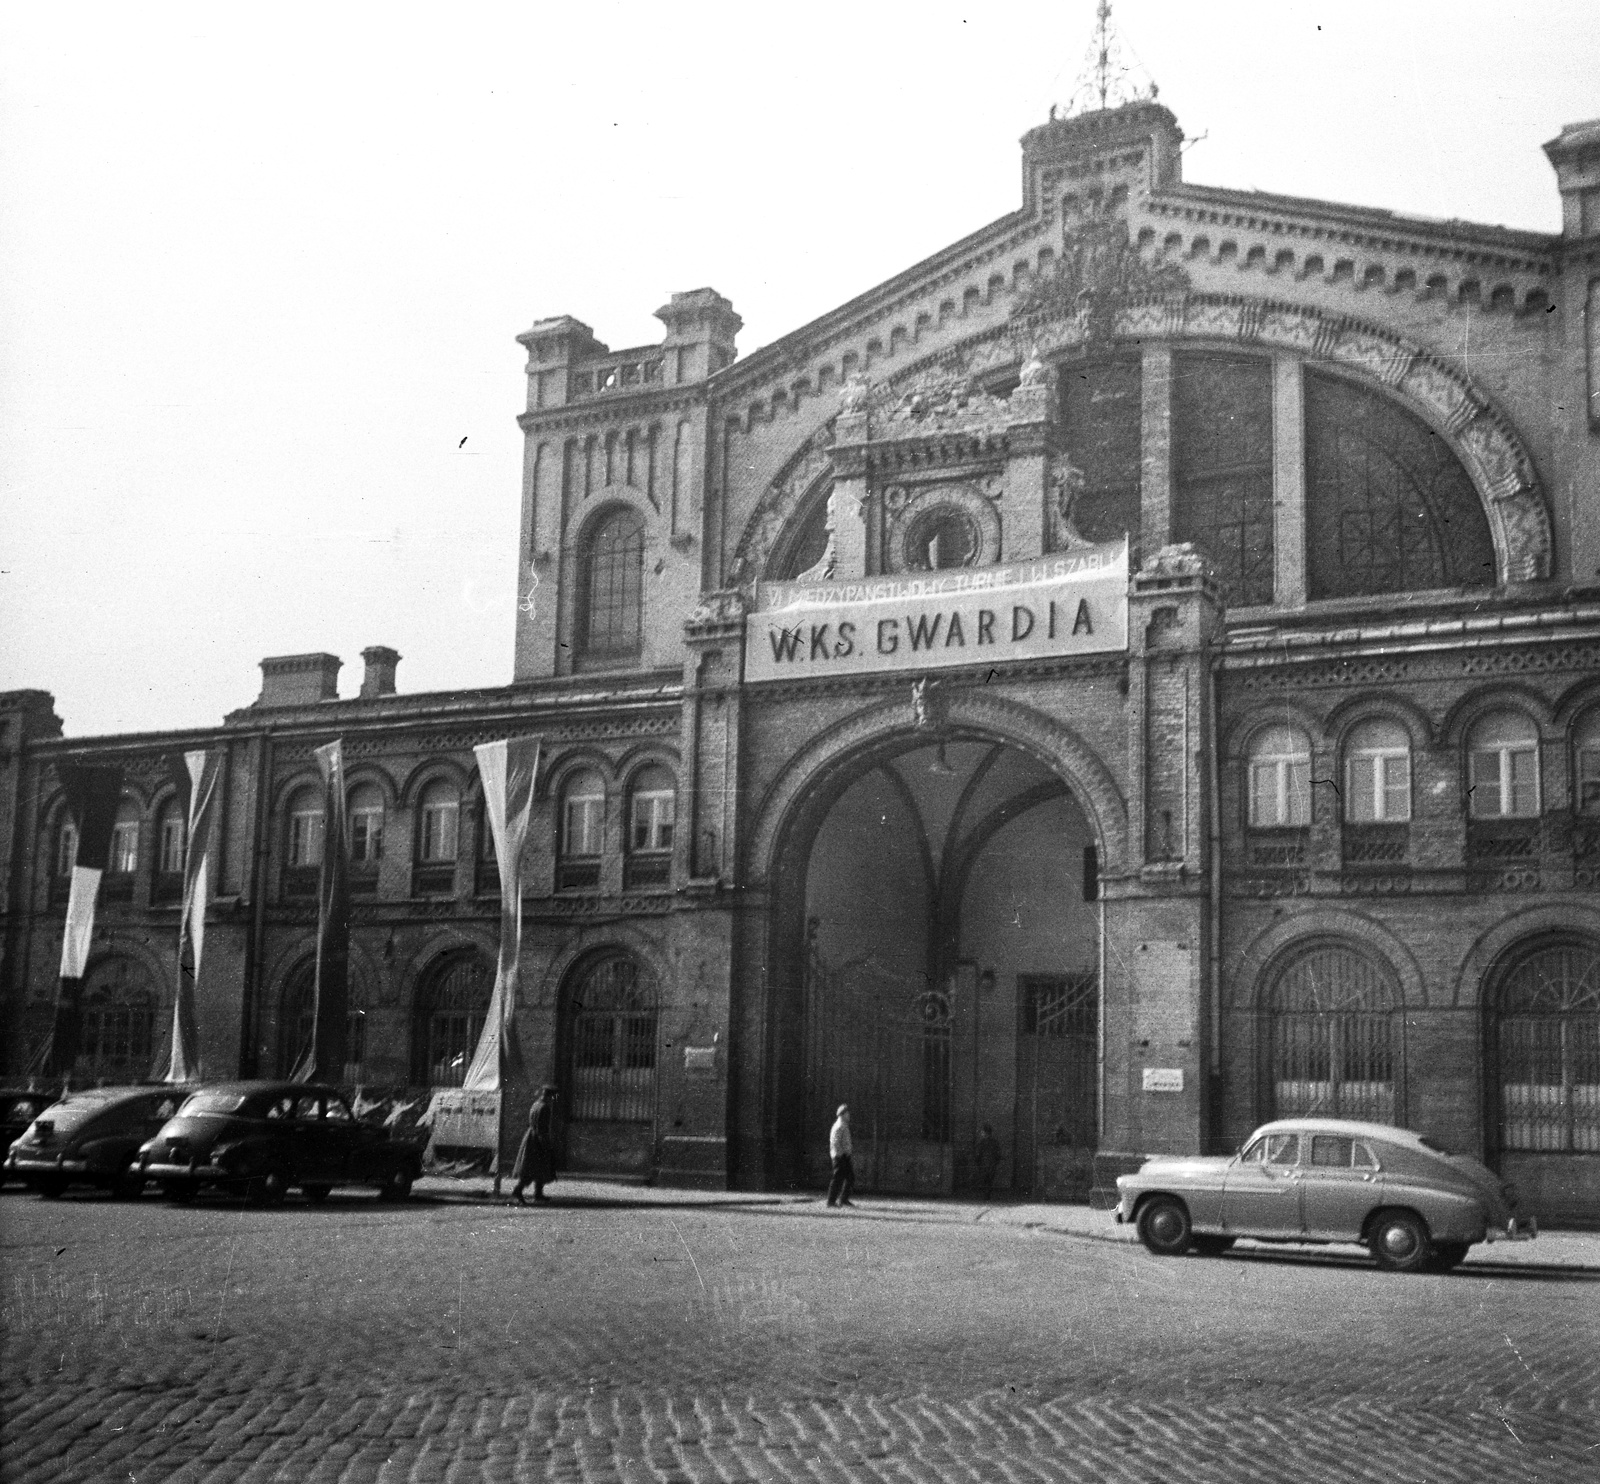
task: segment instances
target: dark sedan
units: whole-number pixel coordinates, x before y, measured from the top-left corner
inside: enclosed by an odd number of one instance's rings
[[[170,1198],[187,1201],[204,1185],[239,1191],[256,1204],[277,1203],[293,1188],[299,1188],[310,1202],[321,1201],[337,1185],[375,1185],[382,1199],[405,1199],[420,1171],[421,1152],[414,1144],[395,1141],[386,1129],[358,1121],[345,1097],[335,1088],[284,1082],[222,1083],[193,1092],[171,1120],[138,1151],[142,1176],[159,1181]]]
[[[135,1163],[140,1146],[171,1117],[184,1097],[183,1088],[104,1087],[70,1094],[42,1109],[19,1139],[12,1143],[6,1161],[7,1174],[20,1178],[46,1198],[56,1198],[74,1184],[97,1186],[123,1197],[138,1196],[145,1182]]]
[[[51,1104],[59,1100],[59,1091],[42,1092],[9,1088],[0,1090],[0,1148],[9,1151],[11,1145],[23,1135],[36,1116]],[[8,1157],[0,1165],[0,1186],[14,1181],[21,1182],[21,1176],[13,1172]]]

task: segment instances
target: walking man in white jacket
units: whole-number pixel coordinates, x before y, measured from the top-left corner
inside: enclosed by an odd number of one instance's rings
[[[838,1108],[835,1122],[830,1130],[829,1143],[832,1177],[828,1188],[826,1204],[830,1206],[850,1207],[854,1179],[848,1105],[841,1104]]]

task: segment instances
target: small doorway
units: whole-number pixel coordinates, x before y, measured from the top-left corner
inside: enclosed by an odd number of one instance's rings
[[[1096,976],[1089,972],[1051,976],[1022,974],[1018,979],[1016,1150],[1016,1182],[1018,1193],[1036,1200],[1084,1199],[1090,1190],[1096,1138],[1097,1047],[1099,1006]]]

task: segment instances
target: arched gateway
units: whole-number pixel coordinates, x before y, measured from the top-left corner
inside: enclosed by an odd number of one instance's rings
[[[1068,729],[1012,703],[954,698],[934,721],[907,698],[859,712],[803,750],[769,792],[755,835],[753,866],[769,884],[764,1052],[770,1180],[813,1186],[826,1181],[828,1127],[840,1102],[851,1106],[859,1184],[872,1190],[935,1193],[974,1187],[973,1149],[983,1124],[992,1125],[1004,1152],[999,1188],[1043,1196],[1086,1191],[1099,1127],[1098,1047],[1101,982],[1098,872],[1109,851],[1120,857],[1125,830],[1120,796],[1098,757]]]

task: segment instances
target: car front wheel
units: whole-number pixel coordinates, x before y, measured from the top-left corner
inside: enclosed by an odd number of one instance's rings
[[[1142,1208],[1137,1221],[1137,1230],[1141,1240],[1148,1250],[1158,1255],[1182,1255],[1191,1245],[1191,1225],[1188,1213],[1182,1202],[1170,1197],[1155,1197]]]
[[[272,1165],[248,1181],[245,1188],[246,1199],[250,1204],[260,1206],[279,1204],[285,1199],[291,1182],[288,1173],[282,1166]]]
[[[1370,1232],[1369,1246],[1380,1267],[1390,1271],[1403,1272],[1417,1271],[1426,1264],[1430,1250],[1430,1239],[1426,1225],[1419,1217],[1409,1211],[1387,1211],[1376,1217]]]
[[[387,1201],[403,1201],[408,1198],[413,1182],[413,1176],[409,1170],[397,1169],[389,1175],[379,1189],[379,1199]]]
[[[1429,1271],[1441,1273],[1451,1271],[1465,1259],[1471,1244],[1462,1242],[1435,1242],[1425,1265]]]

